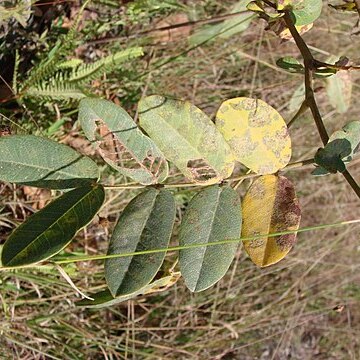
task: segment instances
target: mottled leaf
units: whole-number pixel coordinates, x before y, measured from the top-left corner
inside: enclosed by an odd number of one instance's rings
[[[239,0],[232,9],[231,12],[232,13],[244,12],[227,20],[226,20],[215,25],[206,25],[195,31],[194,34],[190,36],[188,41],[192,45],[197,45],[214,39],[218,36],[221,38],[228,38],[246,30],[249,26],[253,18],[253,16],[246,12],[247,6],[251,0]]]
[[[154,188],[150,188],[135,197],[126,207],[120,216],[115,228],[109,244],[108,255],[130,253],[161,248],[167,248],[170,239],[175,218],[175,203],[172,194],[166,190],[158,190]],[[140,289],[149,283],[154,278],[162,263],[166,252],[159,252],[150,254],[138,255],[107,259],[105,262],[105,275],[107,283],[111,293],[114,297],[132,293]]]
[[[350,71],[343,70],[339,70],[336,74],[328,78],[327,79],[326,89],[329,100],[332,106],[340,113],[345,113],[348,109],[351,103],[352,89],[352,83]]]
[[[105,290],[91,295],[92,300],[84,299],[75,303],[76,306],[84,306],[90,308],[95,308],[97,309],[112,306],[120,303],[134,298],[140,295],[147,295],[164,291],[170,287],[175,284],[180,277],[180,272],[176,272],[172,274],[161,278],[154,281],[133,293],[117,297],[114,298],[109,290]]]
[[[15,135],[0,137],[0,180],[15,183],[38,187],[57,189],[73,188],[88,184],[97,181],[99,174],[97,165],[89,158],[78,153],[70,147],[45,138],[31,135]]]
[[[179,241],[181,246],[197,244],[204,244],[229,239],[239,239],[241,231],[241,206],[239,197],[234,189],[227,187],[221,187],[216,184],[201,191],[193,197],[186,210],[182,220],[179,235]],[[186,286],[192,291],[196,292],[204,290],[210,287],[222,278],[228,269],[234,257],[238,244],[234,244],[203,246],[180,250],[179,258],[180,264],[180,270],[185,280]]]
[[[197,183],[201,183],[212,184],[230,176],[233,170],[234,164],[234,160],[230,148],[207,115],[203,113],[200,109],[188,102],[170,99],[160,96],[154,95],[142,99],[139,104],[140,125],[156,143],[168,159],[173,162],[186,177]]]
[[[355,153],[359,150],[360,144],[360,121],[354,121],[345,125],[342,130],[337,131],[333,133],[325,147],[318,150],[314,159],[319,166],[311,173],[314,175],[325,175],[330,173],[343,172],[346,170],[345,163],[351,161]]]
[[[14,267],[29,265],[45,260],[56,254],[68,244],[79,230],[89,223],[98,211],[103,203],[104,199],[104,190],[102,186],[98,185],[84,185],[83,187],[72,190],[66,193],[49,204],[41,210],[31,216],[23,223],[19,227],[14,230],[6,241],[1,255],[1,259],[3,266]]]
[[[107,163],[124,175],[129,177],[142,184],[148,185],[164,181],[168,174],[168,165],[166,160],[161,152],[151,139],[150,139],[142,133],[128,113],[120,107],[109,101],[92,98],[87,98],[80,101],[79,112],[79,119],[82,127],[87,138],[94,143],[100,154]]]
[[[230,146],[237,160],[253,171],[260,174],[265,174],[274,173],[288,164],[291,156],[291,140],[285,122],[279,113],[272,107],[261,100],[241,97],[228,100],[222,103],[216,115],[216,125]]]
[[[276,0],[278,10],[282,10],[286,9],[291,10],[294,20],[295,25],[300,26],[309,24],[313,22],[320,17],[322,9],[322,0]]]
[[[288,40],[292,40],[294,41],[292,36],[290,30],[286,27],[285,22],[279,22],[278,24],[274,24],[272,27],[270,24],[270,28],[275,31],[275,32],[281,39]],[[295,27],[299,34],[302,35],[304,34],[313,28],[313,23],[308,23],[310,24],[302,25],[296,25]]]
[[[253,262],[260,267],[268,266],[276,263],[286,256],[295,242],[296,238],[296,233],[272,237],[268,237],[267,234],[293,230],[297,230],[299,226],[301,213],[298,201],[296,197],[294,187],[288,179],[282,176],[266,175],[255,180],[245,195],[243,202],[243,218],[242,237],[251,237],[265,234],[263,237],[248,241],[244,240],[244,247]]]

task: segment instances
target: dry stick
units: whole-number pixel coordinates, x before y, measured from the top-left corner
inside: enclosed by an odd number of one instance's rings
[[[359,16],[359,20],[360,18],[360,0],[354,0],[355,6]]]
[[[322,120],[322,117],[316,102],[313,89],[313,72],[316,68],[316,61],[314,58],[305,42],[298,32],[293,22],[291,12],[288,10],[284,10],[284,20],[303,58],[304,62],[305,99],[305,100],[311,111],[321,139],[324,145],[328,144],[329,136]],[[342,174],[360,199],[360,188],[349,172],[346,169]]]
[[[225,20],[230,19],[239,15],[246,14],[253,15],[252,11],[244,10],[246,11],[241,11],[228,14],[220,15],[207,19],[202,19],[195,21],[189,21],[170,25],[152,29],[144,31],[128,36],[127,38],[137,37],[141,35],[146,35],[154,32],[171,31],[171,30],[183,27],[196,26],[218,22]],[[124,38],[124,35],[119,37],[105,38],[91,41],[87,43],[88,45],[93,44],[98,44],[116,41],[120,40]]]

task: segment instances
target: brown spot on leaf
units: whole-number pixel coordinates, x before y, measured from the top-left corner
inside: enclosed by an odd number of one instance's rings
[[[154,183],[166,164],[166,160],[160,157],[154,156],[152,152],[148,151],[146,159],[137,159],[131,151],[123,144],[118,139],[103,120],[99,119],[95,122],[97,126],[96,135],[99,153],[104,157],[114,162],[116,166],[134,170],[139,169],[146,169],[153,175]]]
[[[187,168],[189,169],[193,176],[196,181],[206,181],[217,176],[217,174],[215,170],[203,159],[197,159],[193,160],[189,160],[187,163]]]

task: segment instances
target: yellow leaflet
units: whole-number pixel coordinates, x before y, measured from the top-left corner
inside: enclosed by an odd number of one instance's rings
[[[255,180],[245,196],[243,202],[243,216],[242,237],[250,237],[262,234],[266,234],[290,230],[297,230],[300,223],[300,209],[293,185],[289,180],[282,176],[266,175]],[[244,241],[244,247],[253,262],[260,267],[264,267],[276,263],[286,256],[292,247],[296,238],[296,234],[287,234],[275,237],[265,237],[249,241]]]
[[[274,173],[288,164],[291,156],[291,140],[285,122],[279,113],[273,108],[261,100],[242,97],[230,99],[222,103],[216,115],[216,125],[218,129],[222,134],[232,150],[236,160],[242,163],[253,171],[259,174],[269,174]]]
[[[300,35],[302,35],[309,31],[313,27],[313,23],[309,23],[311,24],[295,26]],[[292,40],[293,38],[288,28],[284,27],[284,29],[278,34],[280,38],[281,38],[285,40]]]

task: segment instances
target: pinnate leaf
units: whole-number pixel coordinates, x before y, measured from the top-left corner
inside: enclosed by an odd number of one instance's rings
[[[186,210],[182,220],[179,235],[179,241],[181,246],[200,244],[205,244],[222,240],[235,239],[239,239],[241,231],[241,203],[236,191],[229,187],[223,187],[214,185],[201,191],[193,197]],[[228,269],[234,257],[238,244],[215,245],[198,247],[180,250],[179,258],[180,264],[180,270],[185,280],[185,284],[191,291],[196,292],[204,290],[210,287],[222,278]]]
[[[260,267],[268,266],[276,263],[286,256],[295,242],[296,238],[295,233],[272,237],[268,237],[267,234],[285,231],[297,230],[299,226],[301,213],[298,201],[296,197],[294,187],[288,179],[282,176],[268,175],[264,175],[255,180],[245,195],[243,202],[243,218],[242,237],[251,237],[265,234],[263,237],[252,240],[244,240],[244,247],[253,262]]]
[[[48,139],[32,135],[14,135],[8,136],[0,137],[0,179],[4,181],[38,187],[57,189],[73,188],[88,184],[97,181],[99,174],[97,165],[89,158],[78,153],[74,150],[67,146]]]
[[[134,198],[126,207],[120,216],[110,240],[108,255],[130,253],[147,250],[152,250],[162,248],[167,248],[170,239],[175,218],[175,202],[171,193],[166,190],[158,190],[154,188],[149,188]],[[153,279],[160,267],[164,259],[165,252],[159,252],[150,254],[128,256],[124,257],[106,259],[105,264],[105,275],[108,286],[111,293],[114,297],[133,293],[145,286]]]
[[[95,146],[98,150],[100,154],[107,163],[121,173],[144,185],[154,184],[165,180],[168,174],[168,165],[166,160],[161,152],[151,139],[144,135],[133,120],[125,110],[111,102],[106,100],[93,98],[87,98],[80,101],[79,112],[79,120],[86,136]]]
[[[251,170],[259,174],[267,174],[274,173],[288,164],[291,156],[291,140],[285,122],[279,113],[273,108],[261,100],[242,97],[230,99],[222,103],[216,115],[216,125],[230,146],[237,160],[246,166]]]
[[[85,186],[67,192],[30,217],[22,224],[14,230],[4,244],[1,256],[2,265],[8,267],[15,267],[29,265],[45,260],[56,254],[68,244],[79,230],[89,223],[99,210],[104,200],[104,188],[100,185],[83,185]]]
[[[170,99],[157,95],[153,95],[142,99],[139,103],[139,109],[140,125],[157,144],[168,160],[172,161],[185,176],[196,183],[212,184],[230,176],[234,167],[234,161],[232,153],[229,147],[208,116],[190,102]]]

